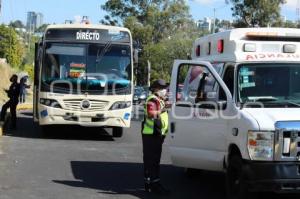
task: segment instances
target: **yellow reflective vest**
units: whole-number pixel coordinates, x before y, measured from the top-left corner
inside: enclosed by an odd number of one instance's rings
[[[147,99],[144,107],[145,121],[144,121],[142,133],[146,135],[153,135],[154,133],[154,119],[148,116],[147,105],[148,104],[150,100],[155,99],[159,101],[160,103],[160,110],[162,110],[165,108],[165,104],[164,101],[159,98],[155,95],[150,95]],[[167,111],[160,113],[159,116],[158,116],[161,121],[161,123],[162,125],[160,130],[162,135],[164,136],[167,134],[168,130],[168,123],[169,123],[168,119],[168,115]]]

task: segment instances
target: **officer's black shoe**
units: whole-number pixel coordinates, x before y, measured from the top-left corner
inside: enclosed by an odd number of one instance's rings
[[[9,127],[9,130],[17,130],[17,127],[12,125]]]
[[[159,183],[154,183],[152,184],[151,185],[151,192],[156,194],[163,195],[168,195],[170,194],[170,190],[169,190],[163,186]]]

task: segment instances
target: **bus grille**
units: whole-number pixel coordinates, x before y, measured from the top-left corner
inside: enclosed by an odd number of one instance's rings
[[[300,122],[281,122],[274,125],[277,126],[275,140],[275,160],[278,161],[300,161]]]
[[[63,100],[64,102],[64,107],[66,110],[77,111],[89,112],[96,111],[100,111],[105,110],[109,103],[107,101],[93,100],[88,100],[90,103],[90,107],[85,109],[83,108],[82,107],[82,101],[84,100],[75,100],[71,99],[73,100]]]

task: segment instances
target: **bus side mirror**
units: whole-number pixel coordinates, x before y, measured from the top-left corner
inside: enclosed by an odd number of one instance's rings
[[[38,79],[39,73],[38,75],[39,67],[38,53],[39,49],[39,43],[35,43],[35,47],[34,62],[34,85],[38,85]]]

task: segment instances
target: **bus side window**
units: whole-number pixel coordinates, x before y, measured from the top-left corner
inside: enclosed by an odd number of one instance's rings
[[[230,67],[227,67],[226,71],[225,71],[223,80],[226,85],[230,91],[233,97],[234,87],[234,67],[232,66],[228,66]],[[226,96],[224,91],[223,90],[222,88],[220,91],[219,99],[222,100],[226,100]]]

